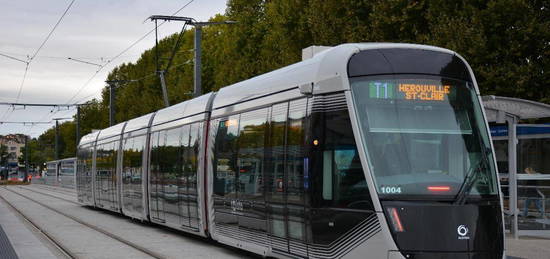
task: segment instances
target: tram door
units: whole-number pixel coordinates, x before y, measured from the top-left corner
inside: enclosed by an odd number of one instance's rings
[[[304,99],[272,106],[269,136],[269,148],[267,154],[267,168],[266,172],[267,184],[266,198],[268,206],[268,230],[270,234],[271,247],[275,253],[279,252],[302,256],[307,256],[306,238],[305,203],[305,191],[308,187],[306,171],[307,159],[304,154],[305,127],[307,100]]]
[[[151,138],[151,143],[150,182],[150,198],[151,216],[154,220],[158,221],[165,222],[164,206],[163,199],[163,185],[161,171],[160,172],[161,152],[162,146],[164,145],[165,139],[165,135],[164,131],[152,133]]]

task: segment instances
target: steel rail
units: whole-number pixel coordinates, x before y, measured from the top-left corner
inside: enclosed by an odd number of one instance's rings
[[[4,188],[11,192],[29,200],[40,205],[45,208],[64,216],[78,223],[98,232],[129,246],[154,258],[163,259],[166,257],[157,253],[125,239],[117,235],[107,231],[97,226],[88,223],[74,216],[68,214],[52,207],[34,199],[28,196],[15,191],[9,188]]]
[[[33,189],[26,188],[21,186],[17,186],[21,189],[29,191],[38,193],[51,197],[66,201],[80,206],[81,204],[73,200],[71,200],[61,197],[44,192],[35,190]],[[59,192],[57,192],[57,194],[62,195],[66,195],[68,194],[63,194]],[[47,189],[43,189],[41,190],[45,190]],[[52,191],[50,192],[54,192],[56,191]],[[49,189],[48,191],[50,191]]]
[[[36,183],[32,183],[32,186],[36,187],[40,189],[47,190],[49,190],[60,193],[64,193],[75,194],[76,196],[77,192],[76,191],[68,190],[63,190],[59,188],[54,188],[54,187],[49,185]]]
[[[11,203],[6,199],[2,196],[0,194],[0,199],[30,225],[34,228],[41,234],[55,247],[63,254],[69,258],[73,258],[75,259],[80,258],[75,254],[73,253],[52,235],[48,232],[42,228],[36,223],[24,214]],[[9,190],[5,187],[2,188],[4,189]]]

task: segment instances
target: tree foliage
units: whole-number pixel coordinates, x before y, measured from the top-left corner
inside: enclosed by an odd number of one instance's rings
[[[494,0],[488,1],[396,0],[228,0],[226,13],[211,17],[212,21],[235,20],[238,24],[209,26],[203,28],[203,92],[215,91],[223,87],[284,66],[300,61],[302,49],[311,45],[334,45],[350,42],[401,42],[433,45],[451,49],[462,55],[472,66],[482,94],[508,96],[550,103],[550,2],[543,0]],[[158,77],[155,73],[157,69],[156,47],[144,52],[136,62],[123,64],[111,70],[108,80],[139,80],[135,82],[121,83],[116,90],[116,119],[120,122],[163,108],[162,94]],[[193,86],[193,45],[194,29],[188,28],[184,33],[170,69],[165,73],[170,104],[174,104],[191,98]],[[105,87],[101,101],[93,100],[81,109],[81,123],[82,135],[108,126],[109,91]],[[162,39],[158,46],[158,68],[164,71],[179,34],[175,34]],[[63,156],[74,154],[74,127],[64,126],[69,137],[63,136]],[[51,141],[51,130],[40,137],[47,141]]]

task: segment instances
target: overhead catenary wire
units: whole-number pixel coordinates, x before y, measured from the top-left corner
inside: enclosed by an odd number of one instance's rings
[[[126,48],[116,55],[103,65],[87,80],[67,102],[68,104],[72,101],[80,94],[83,89],[87,87],[90,83],[99,73],[104,68],[115,60],[121,57],[121,56],[150,35],[159,27],[166,23],[168,21],[163,21],[154,28],[146,33],[146,34],[139,38],[131,44]],[[174,12],[172,15],[176,15],[177,14],[193,2],[195,0],[191,0]]]
[[[130,80],[126,80],[126,82],[119,83],[115,88],[116,89],[123,87],[128,84],[133,83],[139,82],[148,78],[154,77],[158,74],[154,72],[139,78]],[[79,105],[85,105],[86,103],[84,101],[93,96],[94,96],[102,91],[103,91],[104,88],[102,88],[97,91],[78,100],[78,101],[74,102],[74,104]],[[188,61],[175,65],[171,66],[168,70],[174,69],[192,63],[192,60],[186,60]]]
[[[15,106],[32,107],[69,107],[78,106],[82,104],[65,104],[45,103],[29,103],[9,102],[0,102],[0,105],[5,105],[15,107]]]
[[[66,59],[81,63],[92,65],[100,67],[103,65],[91,62],[78,59],[69,57]]]
[[[34,53],[29,59],[26,63],[25,71],[20,85],[19,88],[16,100],[16,102],[18,102],[22,92],[26,78],[28,74],[29,67],[31,63],[40,51],[45,45],[61,22],[66,15],[73,4],[74,4],[75,0],[72,0],[67,7],[61,16],[45,38],[37,49]]]
[[[67,56],[63,56],[41,55],[37,55],[36,58],[40,58],[57,59],[65,60],[69,58],[84,60],[98,60],[102,62],[107,62],[110,58],[108,57],[99,57],[81,56],[83,57],[77,56],[79,57],[71,56],[72,57]],[[4,52],[0,52],[0,56],[3,56],[7,58],[14,59],[18,59],[18,61],[24,62],[28,62],[20,58],[18,58],[18,56],[27,58],[30,56],[27,54],[15,53],[11,52],[7,52],[3,51]],[[124,55],[120,57],[132,57],[141,56],[141,54],[134,54],[132,55]]]
[[[24,60],[11,56],[6,54],[0,53],[0,57],[1,56],[14,60],[25,63],[27,63],[29,62]]]
[[[59,25],[68,12],[69,10],[72,6],[74,4],[75,0],[72,0],[67,7],[61,16],[53,27],[48,34],[37,50],[35,52],[30,58],[30,63],[33,60],[44,46],[51,36],[56,29]]]
[[[17,124],[28,125],[45,124],[50,124],[53,122],[51,121],[0,121],[0,124]]]

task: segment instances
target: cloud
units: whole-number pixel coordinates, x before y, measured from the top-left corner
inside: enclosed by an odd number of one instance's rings
[[[153,23],[145,19],[151,15],[159,14],[170,15],[189,1],[181,1],[171,0],[155,1],[141,0],[97,0],[93,1],[76,1],[66,16],[31,65],[22,93],[20,102],[65,103],[89,80],[99,67],[70,61],[67,57],[79,58],[90,62],[101,63],[119,53],[154,27]],[[69,1],[46,0],[42,1],[27,0],[3,1],[0,13],[0,23],[3,27],[0,31],[0,52],[24,59],[35,51],[68,5]],[[90,95],[90,99],[99,95],[107,75],[116,65],[137,60],[142,52],[154,46],[154,35],[151,35],[100,72],[79,95],[75,101]],[[12,60],[0,57],[0,101],[14,102],[23,76],[25,64]],[[191,16],[198,20],[207,20],[214,15],[225,12],[226,0],[196,0],[177,15]],[[50,116],[43,108],[8,112],[11,119],[26,120],[35,120],[38,113],[50,120]],[[181,30],[181,23],[169,22],[159,28],[159,34],[162,38]],[[26,127],[11,125],[0,125],[0,134],[19,131],[23,133]],[[3,114],[9,109],[0,106],[0,122]],[[33,131],[44,128],[38,125]]]

